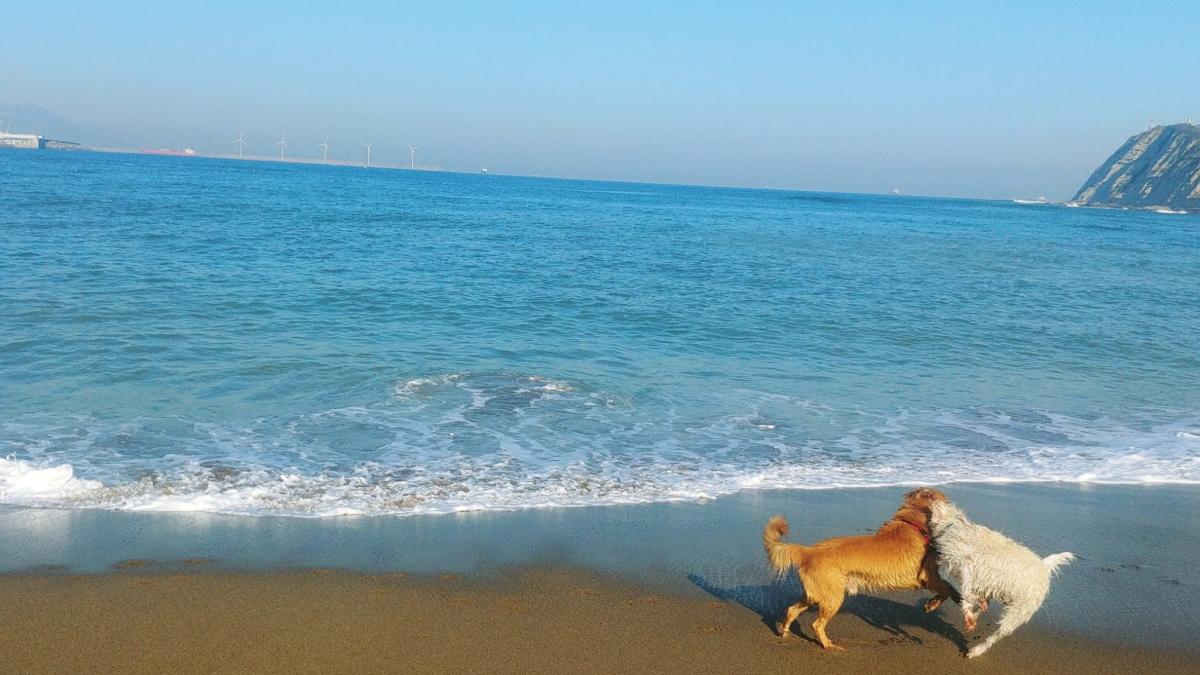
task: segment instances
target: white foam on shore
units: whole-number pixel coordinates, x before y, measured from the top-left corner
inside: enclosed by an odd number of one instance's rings
[[[713,499],[742,490],[851,488],[963,482],[1045,482],[1131,484],[1200,484],[1200,421],[1137,423],[1075,418],[1039,411],[903,410],[885,416],[765,393],[737,391],[718,394],[715,407],[727,414],[685,416],[668,407],[651,417],[628,397],[538,375],[455,373],[400,382],[389,401],[231,427],[208,422],[141,420],[109,424],[92,418],[30,419],[0,424],[0,445],[14,454],[0,461],[0,503],[17,506],[321,517],[353,515],[402,515]],[[141,451],[139,437],[170,453]],[[345,449],[350,441],[366,446],[355,455]]]
[[[745,474],[726,467],[691,468],[660,463],[639,474],[576,466],[522,476],[465,460],[457,472],[436,470],[421,478],[401,478],[384,466],[362,467],[352,475],[328,474],[304,475],[252,471],[220,479],[202,468],[166,479],[133,481],[108,485],[75,477],[70,464],[35,468],[24,462],[0,459],[0,502],[18,506],[64,508],[92,508],[148,512],[200,512],[230,514],[329,517],[352,515],[406,515],[705,500],[749,489],[833,489],[965,482],[986,483],[1200,484],[1200,462],[1182,476],[1176,466],[1135,453],[1099,463],[1088,470],[1069,467],[1054,473],[1009,467],[1009,474],[996,473],[997,466],[971,471],[934,471],[916,465],[909,471],[890,466],[781,466]]]
[[[83,480],[75,477],[72,465],[66,464],[44,467],[37,467],[28,462],[9,458],[0,458],[0,502],[13,503],[34,502],[42,500],[57,502],[77,497],[103,487],[99,481]]]

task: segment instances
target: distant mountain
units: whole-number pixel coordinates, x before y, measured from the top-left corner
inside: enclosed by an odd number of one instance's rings
[[[111,134],[105,131],[81,126],[65,119],[43,108],[33,105],[0,103],[0,131],[37,134],[56,140],[75,142],[93,146],[105,146],[118,145],[119,141]]]
[[[1130,138],[1092,174],[1074,197],[1074,201],[1083,205],[1136,207],[1143,208],[1161,207],[1185,210],[1200,210],[1200,125],[1185,123],[1166,126],[1158,126]]]

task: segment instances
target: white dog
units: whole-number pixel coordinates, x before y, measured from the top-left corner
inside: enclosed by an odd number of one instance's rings
[[[959,583],[965,630],[969,631],[975,628],[978,615],[987,610],[989,598],[999,600],[1005,607],[997,631],[967,653],[968,658],[978,657],[998,641],[1028,621],[1040,607],[1048,593],[1051,578],[1058,568],[1075,558],[1069,551],[1040,558],[1030,549],[995,531],[970,521],[961,509],[949,502],[936,502],[931,505],[930,530],[945,578],[954,577]]]

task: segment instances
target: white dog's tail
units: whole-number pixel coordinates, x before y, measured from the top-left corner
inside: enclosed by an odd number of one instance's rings
[[[1074,553],[1066,552],[1049,555],[1042,559],[1043,564],[1050,569],[1051,574],[1057,574],[1059,568],[1075,559]]]

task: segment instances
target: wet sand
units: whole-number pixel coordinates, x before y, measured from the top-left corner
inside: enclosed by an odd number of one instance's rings
[[[743,605],[694,592],[690,597],[662,593],[606,575],[571,569],[528,568],[475,578],[451,574],[429,577],[320,570],[263,573],[147,571],[155,566],[139,563],[124,571],[101,575],[16,574],[0,577],[0,605],[8,609],[0,639],[3,672],[563,672],[1050,673],[1054,672],[1123,673],[1198,672],[1200,656],[1160,649],[1113,646],[1029,629],[999,644],[983,658],[968,661],[961,656],[965,644],[955,625],[959,615],[952,610],[927,616],[908,600],[859,598],[831,623],[830,632],[849,651],[837,654],[823,652],[809,637],[811,614],[796,623],[803,635],[780,640],[761,614]]]
[[[397,518],[302,519],[0,508],[0,593],[6,631],[0,631],[0,672],[163,671],[257,672],[262,671],[662,671],[755,672],[800,667],[810,672],[1200,672],[1200,578],[1194,565],[1200,533],[1200,490],[1187,486],[950,485],[944,490],[976,519],[1020,539],[1042,554],[1070,550],[1080,557],[1055,580],[1048,600],[1031,622],[977,661],[962,659],[961,613],[951,605],[928,617],[917,609],[922,593],[852,597],[829,630],[851,653],[828,655],[803,636],[781,644],[770,626],[801,590],[794,578],[777,582],[766,568],[759,537],[764,520],[777,512],[788,516],[801,542],[873,530],[892,513],[904,488],[809,491],[752,491],[704,502]],[[974,636],[988,634],[1000,612],[991,610]],[[811,616],[796,624],[808,636]]]

